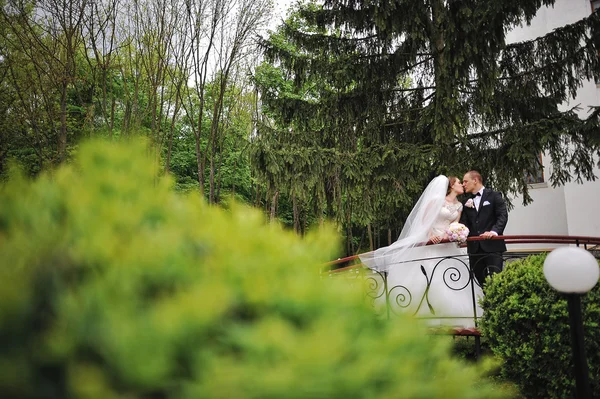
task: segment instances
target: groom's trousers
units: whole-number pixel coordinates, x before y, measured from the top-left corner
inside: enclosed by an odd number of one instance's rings
[[[485,252],[480,249],[474,253],[469,253],[469,260],[471,269],[480,286],[483,287],[486,278],[498,272],[501,272],[503,268],[503,261],[502,252]]]

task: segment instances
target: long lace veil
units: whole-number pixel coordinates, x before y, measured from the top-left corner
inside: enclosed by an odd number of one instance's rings
[[[448,178],[443,175],[439,175],[432,180],[425,189],[406,220],[398,240],[391,245],[366,253],[360,255],[361,262],[366,266],[377,271],[386,271],[395,266],[407,260],[407,251],[413,247],[423,245],[427,243],[429,239],[429,233],[443,205],[447,191],[448,185]]]

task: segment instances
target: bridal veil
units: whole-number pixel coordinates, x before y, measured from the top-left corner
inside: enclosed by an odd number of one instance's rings
[[[381,271],[387,271],[391,268],[399,265],[411,259],[406,259],[408,250],[417,246],[425,245],[429,240],[429,233],[444,203],[448,187],[448,178],[443,175],[439,175],[432,180],[425,189],[406,220],[398,240],[389,246],[378,249],[374,251],[366,253],[360,255],[361,262],[366,266],[374,270]]]

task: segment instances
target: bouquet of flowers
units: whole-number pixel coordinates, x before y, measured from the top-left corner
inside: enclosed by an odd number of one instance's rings
[[[446,232],[448,236],[449,241],[453,242],[457,242],[461,244],[465,243],[467,239],[469,233],[469,229],[463,224],[458,222],[452,222],[449,226]]]

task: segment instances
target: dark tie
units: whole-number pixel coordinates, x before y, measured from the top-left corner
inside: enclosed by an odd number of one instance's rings
[[[481,194],[482,193],[478,192],[474,195],[474,197],[481,196]]]

